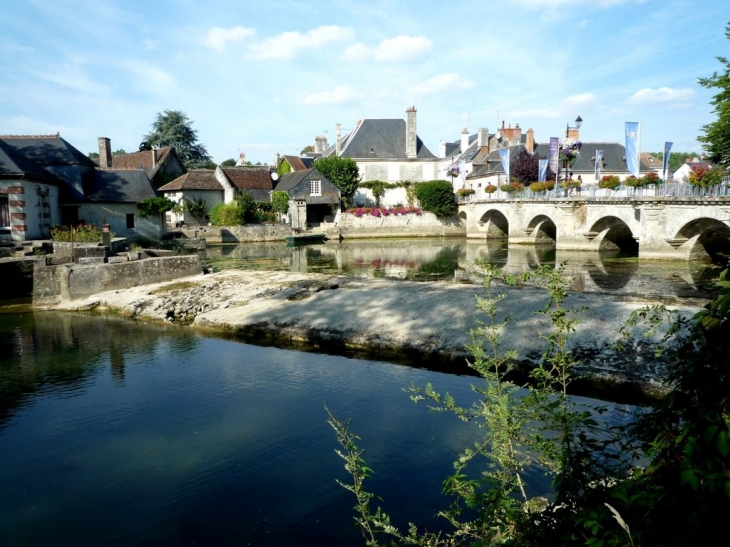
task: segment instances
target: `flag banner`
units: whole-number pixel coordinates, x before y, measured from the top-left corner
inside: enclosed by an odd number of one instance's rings
[[[663,165],[663,169],[662,171],[664,179],[667,177],[667,172],[670,153],[673,143],[671,142],[666,142],[664,144]]]
[[[603,150],[596,150],[595,159],[595,181],[600,182],[601,178],[602,158]]]
[[[639,165],[640,143],[640,122],[625,122],[626,148],[626,161],[628,169],[634,177],[639,178]]]
[[[538,182],[544,182],[546,181],[546,177],[548,165],[549,162],[548,159],[539,159],[539,165]]]
[[[503,168],[506,174],[508,184],[510,181],[510,148],[506,148],[499,150],[499,155],[501,162]]]
[[[549,165],[552,171],[557,174],[558,172],[559,145],[559,137],[550,137],[550,146]]]

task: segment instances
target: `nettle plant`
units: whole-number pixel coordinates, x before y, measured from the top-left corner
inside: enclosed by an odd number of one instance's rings
[[[423,531],[411,522],[406,532],[395,527],[385,509],[372,507],[376,496],[364,486],[372,471],[366,464],[351,422],[342,422],[326,409],[340,447],[337,451],[353,481],[339,483],[356,496],[355,519],[367,545],[479,546],[654,545],[711,545],[724,532],[730,502],[730,359],[730,280],[727,270],[721,275],[721,293],[689,322],[662,306],[646,307],[634,312],[618,335],[623,340],[633,339],[642,325],[645,329],[640,344],[655,344],[656,353],[668,352],[675,364],[667,382],[672,391],[652,408],[639,412],[627,426],[613,426],[601,418],[607,409],[602,405],[584,403],[570,395],[577,361],[568,345],[582,310],[566,308],[569,282],[565,277],[564,264],[555,269],[545,266],[519,277],[504,274],[488,264],[478,263],[484,274],[485,296],[477,296],[478,326],[471,333],[469,366],[479,373],[481,382],[471,387],[477,398],[470,406],[462,406],[449,393],[441,394],[431,385],[406,388],[415,402],[429,401],[433,412],[449,412],[478,428],[477,440],[457,456],[453,473],[443,481],[443,492],[453,502],[437,514],[445,519],[446,531]],[[516,350],[503,351],[501,332],[510,326],[511,316],[501,311],[506,294],[497,287],[532,282],[546,290],[546,304],[535,312],[548,318],[549,330],[538,335],[546,343],[540,363],[529,372],[529,383],[518,382]],[[530,479],[541,473],[553,478],[554,499],[530,498]]]

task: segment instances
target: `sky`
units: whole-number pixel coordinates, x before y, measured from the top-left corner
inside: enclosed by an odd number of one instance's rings
[[[660,152],[666,140],[674,143],[673,151],[702,152],[698,139],[702,126],[715,120],[710,102],[714,92],[698,85],[698,79],[724,70],[716,56],[730,57],[730,43],[724,33],[730,21],[730,0],[505,0],[497,1],[299,0],[155,0],[2,0],[0,23],[0,134],[59,134],[84,153],[98,151],[98,137],[109,137],[114,150],[136,151],[159,112],[178,109],[186,114],[215,163],[244,154],[249,162],[272,163],[276,154],[296,155],[322,134],[333,144],[339,122],[345,135],[363,118],[404,118],[407,107],[416,106],[418,136],[435,155],[441,141],[458,141],[464,127],[473,135],[481,127],[493,132],[501,125],[533,129],[538,144],[563,135],[578,115],[584,120],[579,136],[583,142],[624,142],[624,121],[641,122],[641,151]]]

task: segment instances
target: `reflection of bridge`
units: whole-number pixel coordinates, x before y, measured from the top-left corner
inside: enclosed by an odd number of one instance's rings
[[[578,197],[546,200],[515,199],[470,201],[459,205],[459,217],[465,222],[468,239],[506,239],[510,245],[517,244],[554,245],[561,250],[620,250],[637,253],[643,258],[715,259],[721,251],[730,254],[730,197],[698,198],[674,198],[638,197],[614,199],[586,199]]]

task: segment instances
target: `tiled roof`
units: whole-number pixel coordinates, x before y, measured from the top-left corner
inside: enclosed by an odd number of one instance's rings
[[[308,168],[301,157],[290,155],[284,155],[283,158],[288,162],[291,167],[293,171],[300,171],[305,170]]]
[[[177,178],[158,189],[162,192],[188,190],[214,190],[223,191],[223,187],[215,177],[215,170],[205,169],[191,169],[185,174]]]
[[[165,160],[167,156],[172,150],[171,146],[160,148],[156,150],[157,157],[156,166],[153,167],[153,150],[135,152],[131,153],[115,155],[112,156],[112,169],[157,169]]]
[[[268,166],[242,166],[240,167],[221,167],[221,169],[234,186],[240,190],[251,190],[256,189],[269,191],[273,190],[273,184]]]

